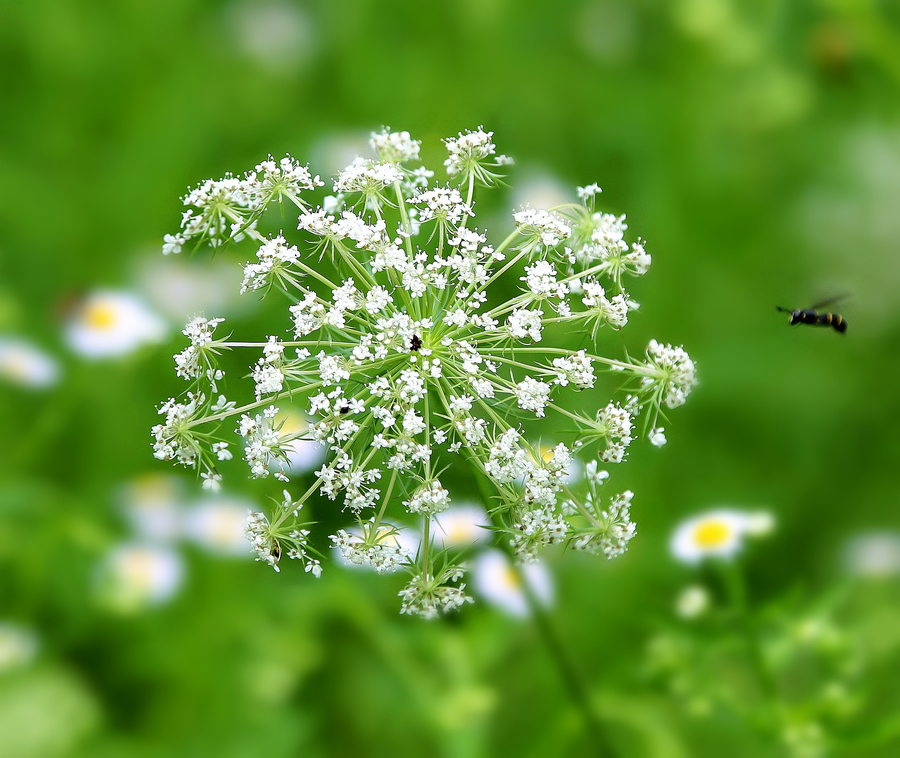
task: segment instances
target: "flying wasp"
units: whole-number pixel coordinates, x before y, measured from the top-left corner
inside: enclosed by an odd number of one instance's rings
[[[776,306],[778,311],[790,313],[790,325],[805,324],[833,327],[838,333],[845,333],[847,329],[847,323],[840,314],[829,312],[817,312],[822,308],[844,298],[845,294],[818,303],[807,309],[790,309]]]

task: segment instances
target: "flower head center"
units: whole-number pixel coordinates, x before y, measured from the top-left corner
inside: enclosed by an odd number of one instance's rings
[[[694,539],[697,546],[706,549],[712,549],[720,547],[726,543],[731,535],[731,527],[722,521],[708,521],[698,526],[694,533]]]
[[[510,565],[504,567],[501,583],[510,590],[516,591],[522,589],[522,582],[519,573]]]
[[[86,310],[84,315],[85,321],[90,327],[99,330],[108,330],[112,328],[116,321],[116,315],[114,310],[109,304],[103,303],[96,303],[90,305]]]

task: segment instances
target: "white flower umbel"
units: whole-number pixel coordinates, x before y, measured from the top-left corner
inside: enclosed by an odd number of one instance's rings
[[[698,515],[682,522],[675,530],[670,545],[674,557],[683,562],[690,564],[696,564],[707,558],[731,559],[742,549],[746,537],[760,536],[767,533],[771,530],[773,522],[771,515],[765,512],[750,512],[732,509],[718,509]]]
[[[298,523],[297,518],[304,504],[293,500],[286,489],[283,493],[283,501],[276,503],[275,511],[292,516],[291,524],[284,524],[284,518],[280,522],[270,523],[266,515],[260,512],[249,512],[244,522],[245,537],[250,543],[252,550],[256,555],[256,560],[269,564],[276,572],[280,571],[279,562],[283,556],[300,561],[306,571],[317,578],[321,576],[321,562],[312,556],[319,555],[308,543],[310,532],[306,527],[310,523]]]
[[[65,328],[66,341],[74,352],[88,359],[99,359],[129,354],[143,345],[162,341],[166,335],[165,323],[137,297],[129,292],[99,291],[89,296],[78,308]]]
[[[242,289],[249,294],[286,295],[281,331],[254,342],[234,341],[217,318],[197,317],[183,330],[190,343],[176,358],[176,373],[190,384],[185,397],[164,402],[153,433],[155,457],[197,469],[209,489],[220,487],[219,464],[231,457],[235,428],[252,478],[273,476],[287,482],[298,442],[316,444],[324,457],[308,490],[250,518],[247,531],[259,560],[276,568],[290,547],[313,574],[321,567],[309,561],[307,529],[297,526],[297,510],[316,492],[357,522],[331,536],[344,561],[386,572],[402,568],[413,577],[402,594],[403,611],[428,617],[469,602],[460,584],[462,546],[449,537],[455,506],[445,484],[466,464],[489,500],[491,536],[511,544],[521,562],[534,563],[545,546],[560,545],[613,557],[623,553],[636,530],[630,516],[632,492],[600,496],[607,475],[596,463],[621,464],[640,429],[657,446],[665,439],[658,418],[685,401],[694,383],[694,365],[682,349],[652,341],[639,361],[607,357],[598,345],[606,334],[624,328],[637,304],[623,287],[628,278],[644,275],[651,261],[642,242],[627,243],[625,218],[595,211],[599,186],[581,188],[580,202],[544,209],[527,206],[514,211],[515,230],[495,243],[475,219],[475,189],[497,183],[510,160],[497,154],[492,133],[479,128],[446,140],[448,184],[424,166],[416,166],[421,147],[407,132],[373,134],[371,142],[376,158],[357,158],[328,186],[335,194],[315,200],[311,192],[325,184],[292,158],[261,163],[245,176],[206,181],[189,194],[181,232],[168,238],[165,251],[174,253],[191,239],[220,248],[228,240],[248,246]],[[220,354],[245,349],[250,380],[239,400],[225,396]],[[632,392],[618,399],[577,396],[585,389],[597,394],[601,375],[613,370]],[[545,417],[571,436],[549,448],[540,442]],[[423,523],[416,549],[401,549],[397,537],[410,522]],[[289,406],[306,418],[301,424],[284,423],[280,410]],[[298,232],[281,228],[293,204]],[[588,476],[576,483],[570,474],[583,468]],[[577,334],[581,349],[566,347]]]
[[[403,529],[384,523],[376,527],[371,521],[365,524],[352,526],[331,536],[332,546],[338,563],[348,568],[361,568],[383,573],[395,571],[407,563],[415,554],[421,540],[421,534],[412,529]]]

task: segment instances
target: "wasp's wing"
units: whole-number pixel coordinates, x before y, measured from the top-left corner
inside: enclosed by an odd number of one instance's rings
[[[815,311],[834,304],[848,297],[850,293],[842,293],[842,294],[825,299],[812,305],[809,309]]]

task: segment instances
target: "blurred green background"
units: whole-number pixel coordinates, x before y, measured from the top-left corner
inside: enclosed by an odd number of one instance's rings
[[[182,389],[171,368],[184,314],[166,298],[166,266],[207,285],[206,301],[237,323],[251,323],[260,312],[221,293],[236,286],[217,265],[243,257],[161,259],[162,234],[176,231],[186,187],[288,151],[327,177],[369,133],[385,124],[421,139],[429,166],[440,162],[440,138],[483,124],[518,165],[507,181],[524,194],[494,192],[484,205],[505,212],[522,198],[599,181],[601,209],[628,214],[631,231],[646,238],[654,266],[632,289],[641,306],[626,330],[607,339],[607,352],[639,353],[650,337],[687,347],[702,381],[685,407],[672,412],[665,449],[636,444],[615,484],[635,490],[639,538],[613,563],[564,554],[549,561],[557,591],[552,616],[565,649],[585,678],[618,754],[640,756],[817,755],[815,728],[830,734],[837,755],[898,755],[896,670],[900,659],[900,588],[897,581],[900,325],[900,5],[886,0],[633,0],[396,2],[268,0],[32,1],[0,5],[0,333],[36,343],[62,365],[59,382],[40,390],[6,380],[0,388],[3,446],[0,508],[0,738],[2,756],[112,756],[551,755],[593,747],[535,626],[482,603],[437,624],[397,615],[401,579],[333,569],[318,581],[178,543],[169,558],[183,562],[182,583],[166,602],[115,596],[102,579],[112,551],[137,539],[126,509],[137,486],[189,501],[200,497],[199,483],[152,459],[149,432],[158,402]],[[717,577],[676,564],[666,548],[674,525],[687,516],[720,505],[772,511],[777,529],[744,556],[750,594],[773,659],[789,643],[778,686],[801,735],[769,736],[715,699],[718,688],[750,701],[758,697],[728,617],[688,622],[674,613],[676,595],[699,581],[719,597]],[[166,340],[117,359],[88,361],[66,348],[64,327],[80,299],[101,288],[136,292],[167,318]],[[848,334],[788,325],[775,306],[800,307],[842,292]],[[885,559],[861,578],[847,557],[853,537],[878,533]],[[259,502],[280,488],[269,482],[236,494]]]

